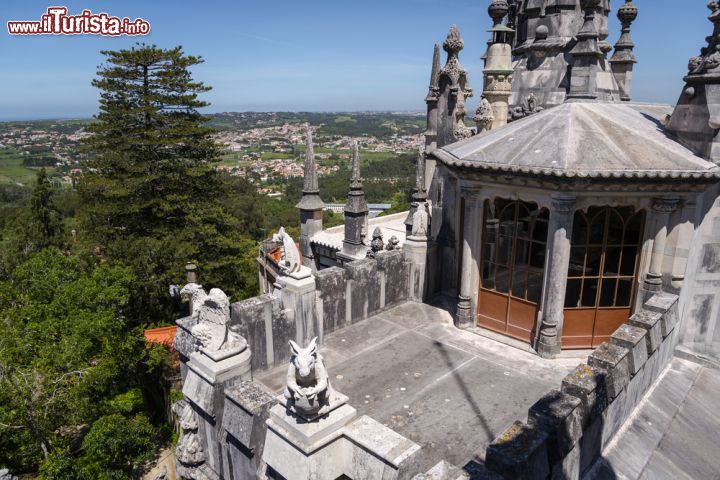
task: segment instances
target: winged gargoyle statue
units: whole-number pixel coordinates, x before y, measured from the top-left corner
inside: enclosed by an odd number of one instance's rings
[[[208,352],[214,352],[247,346],[246,340],[241,336],[231,330],[228,326],[230,318],[230,305],[228,296],[220,289],[216,288],[211,289],[209,293],[205,292],[199,284],[188,284],[182,289],[181,294],[189,295],[191,299],[192,310],[191,315],[198,323],[191,328],[191,334],[196,338],[202,349]]]
[[[273,235],[273,241],[281,244],[282,252],[282,257],[279,265],[283,274],[289,274],[298,272],[302,266],[301,256],[296,244],[290,235],[287,234],[282,226],[277,233]]]

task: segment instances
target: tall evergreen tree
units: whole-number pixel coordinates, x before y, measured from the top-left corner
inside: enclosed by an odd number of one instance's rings
[[[35,187],[31,199],[31,232],[32,240],[36,243],[36,247],[40,249],[47,247],[55,243],[61,231],[62,227],[59,213],[52,200],[53,192],[53,188],[47,176],[45,169],[43,167],[37,174]]]
[[[104,51],[107,62],[100,67],[93,85],[100,89],[100,112],[90,130],[93,135],[86,142],[91,157],[78,188],[83,199],[83,232],[107,257],[131,264],[140,283],[135,304],[148,321],[167,320],[169,303],[166,297],[166,282],[181,280],[184,262],[193,261],[200,263],[205,286],[216,285],[233,294],[246,294],[253,281],[240,270],[248,264],[241,254],[253,245],[239,235],[237,221],[226,212],[221,201],[227,190],[222,179],[213,166],[219,151],[204,117],[197,109],[210,105],[198,97],[211,88],[193,79],[190,68],[203,62],[201,58],[185,54],[180,46],[169,50],[141,44],[128,50]]]

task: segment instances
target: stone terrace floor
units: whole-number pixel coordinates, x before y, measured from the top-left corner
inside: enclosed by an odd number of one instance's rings
[[[348,396],[350,405],[357,409],[359,415],[366,414],[419,444],[430,466],[443,459],[461,467],[473,462],[483,463],[486,445],[517,419],[526,420],[528,407],[549,390],[559,388],[562,379],[568,371],[586,359],[586,355],[570,354],[555,360],[544,360],[536,355],[454,327],[450,313],[444,309],[424,304],[410,302],[325,336],[321,350],[334,388]],[[278,393],[283,390],[287,367],[268,372],[256,378]]]
[[[603,453],[604,457],[585,478],[585,480],[605,480],[609,479],[628,480],[720,480],[720,449],[718,442],[720,427],[720,415],[718,409],[720,394],[720,370],[708,368],[679,358],[674,358],[664,374],[645,398],[624,428]]]

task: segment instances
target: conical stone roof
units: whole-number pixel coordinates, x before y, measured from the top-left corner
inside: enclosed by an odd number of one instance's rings
[[[564,104],[538,113],[497,130],[492,130],[433,151],[432,155],[448,166],[489,171],[525,174],[545,177],[643,179],[703,178],[714,179],[720,178],[720,167],[699,157],[676,141],[652,116],[626,104],[608,103],[578,103]]]

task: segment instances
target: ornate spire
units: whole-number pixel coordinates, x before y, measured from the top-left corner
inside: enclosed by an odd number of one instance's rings
[[[431,73],[430,82],[428,94],[426,98],[426,102],[437,101],[439,94],[439,76],[441,68],[440,61],[440,46],[437,44],[435,44],[434,49],[433,59]]]
[[[362,190],[363,186],[362,183],[362,179],[360,175],[360,170],[359,143],[355,140],[353,147],[352,169],[351,184],[351,190]]]
[[[718,134],[720,127],[720,1],[712,0],[708,4],[711,14],[708,19],[714,24],[712,36],[706,37],[707,46],[702,48],[700,56],[691,58],[688,64],[689,73],[684,78],[685,86],[672,115],[663,121],[667,129],[675,134],[678,140],[700,156],[720,165],[720,138]]]
[[[615,51],[610,61],[611,67],[619,87],[622,101],[631,101],[630,91],[633,65],[638,62],[633,52],[634,44],[630,35],[631,25],[638,15],[638,8],[633,4],[632,0],[626,0],[625,4],[618,9],[617,16],[622,25],[621,35],[615,46]]]
[[[571,73],[570,91],[567,97],[571,99],[597,99],[597,82],[596,78],[600,60],[604,55],[599,46],[599,34],[595,22],[596,10],[602,0],[581,0],[581,6],[585,13],[583,25],[576,36],[577,42],[570,52],[573,57],[573,61]]]
[[[343,250],[337,256],[344,261],[365,257],[367,250],[364,244],[364,240],[367,233],[367,226],[368,208],[364,193],[360,171],[359,145],[355,141],[352,165],[352,175],[350,187],[344,211],[345,215]]]
[[[303,185],[302,198],[296,207],[305,210],[315,210],[324,208],[324,204],[319,195],[319,190],[317,172],[314,156],[314,149],[312,135],[312,130],[309,124],[305,126],[307,130],[306,141],[306,148],[304,166],[304,180]]]
[[[438,133],[438,146],[441,147],[472,135],[472,130],[463,124],[466,113],[465,105],[466,99],[473,96],[473,91],[469,84],[466,71],[459,61],[459,53],[464,47],[464,43],[456,26],[453,24],[443,44],[443,48],[448,54],[445,66],[440,73],[440,79],[447,78],[449,84],[447,88],[439,93],[444,98],[450,110],[446,112],[439,112]]]
[[[511,82],[513,73],[512,58],[512,52],[510,42],[512,38],[513,30],[502,24],[503,19],[508,15],[509,7],[507,0],[494,0],[488,8],[488,13],[493,21],[494,25],[490,30],[492,38],[487,51],[485,65],[483,72],[484,80],[483,95],[476,111],[475,119],[477,126],[476,132],[499,128],[508,123],[509,99],[512,92]]]

